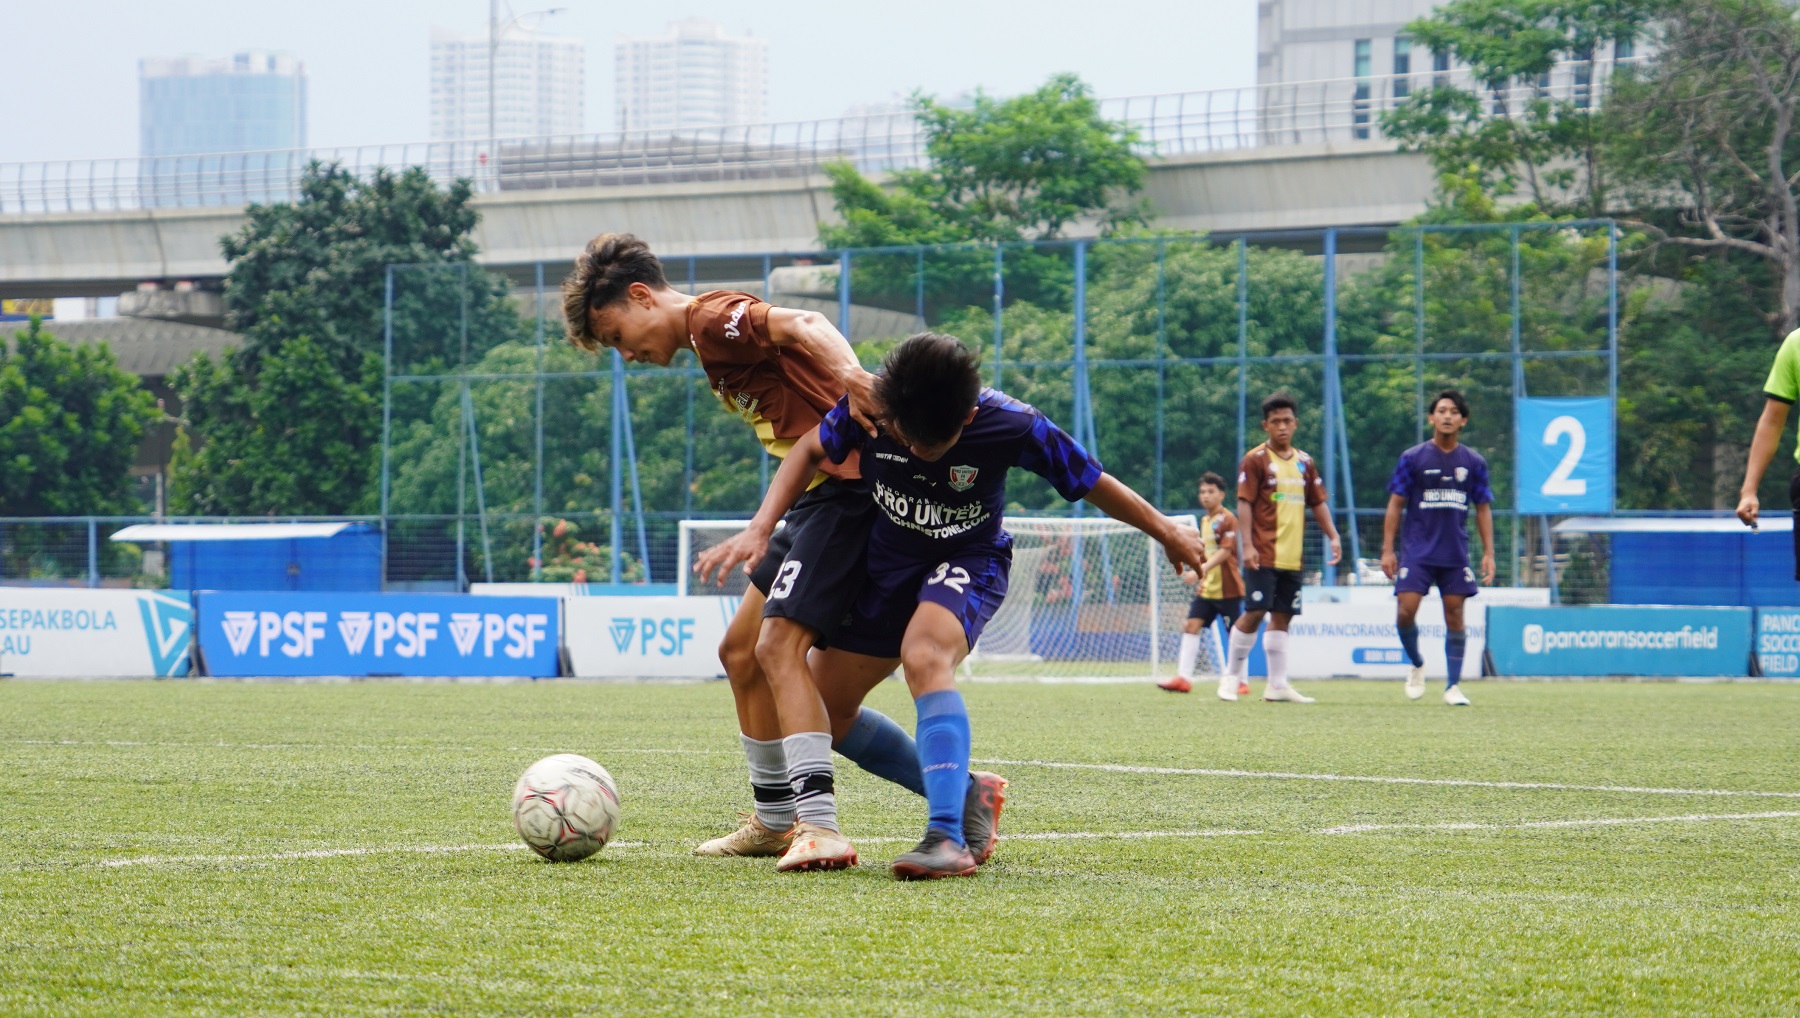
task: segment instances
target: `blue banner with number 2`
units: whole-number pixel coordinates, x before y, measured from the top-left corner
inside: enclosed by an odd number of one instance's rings
[[[1527,514],[1608,513],[1614,509],[1616,467],[1613,400],[1602,398],[1519,398],[1515,402],[1517,472],[1516,511]]]

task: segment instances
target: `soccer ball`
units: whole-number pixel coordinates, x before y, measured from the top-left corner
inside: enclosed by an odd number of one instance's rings
[[[577,861],[595,853],[609,841],[619,816],[619,799],[614,781],[606,769],[591,759],[575,754],[557,754],[534,763],[518,780],[513,791],[513,816],[516,829],[526,844],[537,854],[552,862]]]

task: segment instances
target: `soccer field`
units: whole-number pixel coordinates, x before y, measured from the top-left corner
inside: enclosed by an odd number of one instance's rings
[[[851,872],[778,875],[767,860],[696,860],[691,845],[728,828],[748,795],[727,688],[722,684],[281,684],[174,682],[0,684],[0,1014],[779,1014],[1211,1015],[1790,1014],[1800,1009],[1800,687],[1763,684],[1472,684],[1472,710],[1404,700],[1398,683],[1309,682],[1317,705],[1229,704],[1137,686],[966,685],[978,758],[1013,781],[996,856],[975,879],[896,883],[885,865],[919,837],[923,802],[854,769],[840,770],[839,807],[864,863]],[[556,750],[587,753],[612,769],[624,802],[618,840],[586,863],[546,865],[521,847],[510,826],[507,795],[525,765]],[[905,690],[890,681],[872,702],[911,728]]]

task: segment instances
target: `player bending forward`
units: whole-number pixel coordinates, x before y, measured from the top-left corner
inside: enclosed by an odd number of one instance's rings
[[[907,338],[889,353],[875,392],[887,414],[882,432],[872,437],[855,424],[844,401],[790,451],[748,529],[712,550],[700,567],[728,568],[761,555],[775,524],[822,463],[843,461],[858,452],[878,513],[867,544],[866,581],[829,650],[814,655],[815,672],[837,728],[853,716],[863,696],[901,663],[915,703],[917,744],[929,808],[928,826],[920,844],[894,861],[893,872],[902,880],[972,875],[979,861],[965,843],[963,814],[971,744],[969,716],[954,683],[955,668],[969,652],[1006,594],[1013,538],[1001,527],[1007,470],[1018,465],[1048,479],[1064,498],[1085,500],[1162,543],[1172,563],[1200,569],[1205,557],[1197,531],[1171,521],[1111,475],[1074,440],[1034,408],[981,385],[977,358],[954,337],[925,333]]]
[[[1430,414],[1433,438],[1401,454],[1387,490],[1391,494],[1384,521],[1381,565],[1386,575],[1396,581],[1397,631],[1412,666],[1406,684],[1406,695],[1415,701],[1424,694],[1424,659],[1419,649],[1416,615],[1422,599],[1435,583],[1442,597],[1446,629],[1447,683],[1443,698],[1446,705],[1467,706],[1470,702],[1458,687],[1466,643],[1463,602],[1479,592],[1470,562],[1466,521],[1473,504],[1483,547],[1481,583],[1491,583],[1496,572],[1488,467],[1482,455],[1459,443],[1459,435],[1469,418],[1466,400],[1459,391],[1446,390],[1435,396]],[[1395,539],[1404,510],[1405,522],[1401,555],[1395,555]]]
[[[1243,680],[1247,675],[1247,662],[1265,613],[1271,618],[1264,642],[1268,673],[1264,701],[1303,703],[1315,702],[1291,687],[1288,680],[1288,630],[1291,618],[1301,612],[1304,518],[1304,504],[1329,539],[1329,564],[1335,565],[1341,556],[1340,539],[1326,504],[1326,491],[1310,456],[1291,445],[1298,423],[1296,402],[1284,393],[1275,393],[1261,402],[1262,427],[1269,439],[1245,454],[1238,479],[1238,524],[1251,534],[1245,550],[1247,608],[1231,630],[1228,675]]]
[[[1223,508],[1226,483],[1214,472],[1205,472],[1199,481],[1198,497],[1205,513],[1199,527],[1206,556],[1204,574],[1182,573],[1183,580],[1197,585],[1180,641],[1177,675],[1158,684],[1164,690],[1183,693],[1191,691],[1195,663],[1203,639],[1214,647],[1213,660],[1220,662],[1219,698],[1230,701],[1250,692],[1246,681],[1240,685],[1223,665],[1225,658],[1214,624],[1221,617],[1229,629],[1241,613],[1243,590],[1237,556],[1237,537],[1234,516]]]

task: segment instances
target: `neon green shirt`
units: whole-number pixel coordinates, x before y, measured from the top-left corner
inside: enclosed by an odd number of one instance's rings
[[[1787,336],[1779,349],[1764,387],[1765,395],[1791,405],[1800,399],[1800,330],[1796,330]],[[1800,462],[1800,448],[1796,448],[1796,460]]]

